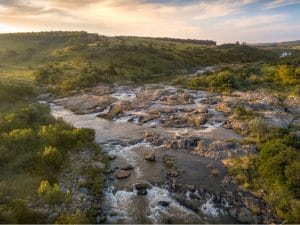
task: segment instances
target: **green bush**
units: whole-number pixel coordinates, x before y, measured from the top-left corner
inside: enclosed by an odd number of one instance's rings
[[[35,93],[33,87],[27,84],[23,83],[4,83],[0,81],[0,103],[8,103],[12,101],[17,101],[22,99],[25,97],[31,97],[35,96]]]
[[[45,171],[59,171],[63,164],[63,157],[59,150],[56,148],[50,146],[46,146],[42,152],[41,156],[42,160],[43,167],[45,168]]]
[[[228,69],[224,69],[224,70],[208,75],[200,75],[199,77],[192,79],[188,85],[190,88],[195,89],[205,89],[216,92],[230,92],[233,90],[238,88],[238,80],[234,72]]]
[[[245,157],[231,160],[228,164],[230,173],[235,175],[239,183],[245,187],[257,191],[263,189],[265,194],[263,196],[270,205],[274,207],[277,213],[285,222],[292,223],[299,223],[299,214],[300,206],[299,202],[300,194],[300,176],[299,178],[300,161],[299,144],[300,140],[294,135],[285,130],[272,128],[266,128],[260,119],[254,119],[251,123],[251,132],[252,136],[259,137],[256,142],[259,152],[258,156],[251,157]]]
[[[59,187],[56,183],[52,186],[49,184],[48,180],[44,180],[43,182],[42,180],[38,189],[38,194],[39,196],[44,202],[52,204],[60,204],[67,201],[70,195],[70,193],[69,191],[65,193],[61,191]]]
[[[268,128],[268,127],[265,123],[263,119],[259,117],[257,117],[249,121],[248,125],[249,125],[251,135],[260,139],[265,135]]]
[[[235,117],[238,119],[243,120],[248,120],[255,119],[257,115],[257,113],[256,113],[251,109],[246,109],[243,105],[239,104],[238,103],[235,107],[233,112]]]

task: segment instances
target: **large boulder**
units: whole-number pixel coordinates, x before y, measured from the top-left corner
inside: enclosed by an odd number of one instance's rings
[[[131,109],[132,109],[132,105],[131,101],[127,100],[120,100],[111,105],[111,106],[108,112],[99,114],[98,117],[106,119],[111,120],[118,115],[124,113],[122,112],[127,111]]]
[[[146,160],[151,161],[155,161],[156,159],[155,155],[155,151],[153,150],[149,150],[144,154],[143,158]]]
[[[118,170],[115,175],[116,178],[119,179],[127,178],[130,174],[130,171],[128,170]]]

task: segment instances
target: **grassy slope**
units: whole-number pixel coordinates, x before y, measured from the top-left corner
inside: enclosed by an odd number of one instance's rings
[[[78,69],[87,66],[96,66],[103,70],[107,70],[112,65],[118,73],[113,80],[112,74],[108,74],[108,80],[118,81],[116,80],[149,81],[155,79],[182,73],[183,70],[204,65],[212,65],[222,63],[230,63],[249,62],[273,59],[275,56],[272,52],[241,45],[228,45],[220,46],[196,44],[183,41],[179,42],[177,41],[138,37],[109,37],[99,36],[82,32],[47,32],[43,33],[4,34],[0,35],[0,74],[2,78],[11,77],[33,79],[33,72],[44,66],[51,64],[59,65],[66,78],[78,76]]]

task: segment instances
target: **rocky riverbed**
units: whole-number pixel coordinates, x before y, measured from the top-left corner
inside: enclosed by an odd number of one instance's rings
[[[107,172],[106,187],[102,201],[94,201],[88,191],[82,189],[84,180],[79,177],[73,179],[76,185],[73,192],[77,193],[81,186],[80,192],[90,205],[101,204],[101,210],[97,215],[97,222],[116,223],[250,223],[266,223],[279,222],[270,208],[265,204],[263,200],[239,188],[232,177],[228,176],[222,161],[231,158],[247,155],[256,154],[255,145],[243,144],[241,133],[248,129],[244,123],[231,115],[237,103],[256,112],[268,123],[274,126],[286,127],[299,124],[299,105],[300,100],[292,97],[282,102],[279,98],[263,92],[235,92],[230,97],[212,93],[182,89],[163,85],[146,85],[142,87],[112,86],[99,85],[86,93],[67,98],[54,100],[50,103],[53,116],[62,118],[77,127],[87,127],[96,130],[96,140],[110,157],[109,168]],[[233,130],[240,130],[239,134]],[[65,183],[63,178],[60,183]]]

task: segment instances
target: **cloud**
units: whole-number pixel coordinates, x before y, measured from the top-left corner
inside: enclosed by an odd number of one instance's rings
[[[284,14],[278,14],[276,15],[261,15],[249,18],[248,17],[244,17],[233,19],[226,20],[220,24],[218,25],[223,26],[229,26],[233,29],[247,29],[249,32],[249,29],[253,28],[258,29],[258,28],[262,28],[264,29],[266,27],[273,26],[276,24],[280,23],[286,19],[288,17]]]
[[[265,4],[264,10],[265,9],[271,9],[287,6],[291,5],[300,4],[300,1],[298,0],[274,0],[272,1],[271,1]]]
[[[255,34],[255,32],[266,33],[267,28],[271,27],[275,24],[281,24],[288,19],[285,14],[261,15],[247,13],[247,7],[261,2],[258,0],[188,0],[184,1],[174,0],[89,0],[82,1],[77,0],[0,0],[0,32],[22,31],[59,30],[85,30],[89,32],[95,32],[107,35],[127,35],[175,37],[186,38],[213,39],[222,42],[241,40],[251,41],[255,39],[255,35],[261,38],[262,34]],[[253,34],[247,34],[247,32],[253,32]]]

